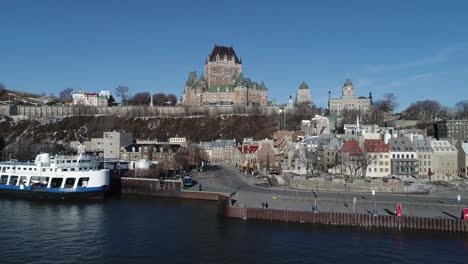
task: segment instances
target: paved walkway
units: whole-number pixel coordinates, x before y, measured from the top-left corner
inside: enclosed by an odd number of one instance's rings
[[[235,168],[223,165],[214,167],[204,173],[194,177],[195,180],[205,188],[222,188],[230,190],[233,194],[232,199],[236,200],[238,206],[254,207],[261,208],[261,202],[268,202],[270,208],[306,211],[311,210],[316,202],[319,211],[325,211],[348,212],[365,213],[372,213],[375,207],[378,213],[392,215],[395,211],[397,203],[403,204],[404,213],[408,215],[428,217],[447,218],[459,218],[463,207],[468,207],[468,190],[451,190],[448,188],[438,188],[435,192],[428,195],[413,195],[380,193],[376,193],[374,202],[371,193],[327,192],[318,192],[300,190],[296,190],[288,188],[267,188],[254,185],[260,183],[255,177],[242,174]],[[458,202],[456,198],[459,193],[462,197],[462,201]],[[354,198],[356,198],[356,203],[354,204]]]

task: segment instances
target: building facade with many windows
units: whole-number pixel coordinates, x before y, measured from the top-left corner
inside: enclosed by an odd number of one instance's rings
[[[242,61],[237,56],[233,48],[231,47],[215,46],[205,62],[205,74],[198,77],[195,71],[190,73],[182,96],[181,104],[187,106],[233,105],[244,106],[267,106],[267,88],[264,82],[257,83],[248,78],[244,78],[242,71]]]

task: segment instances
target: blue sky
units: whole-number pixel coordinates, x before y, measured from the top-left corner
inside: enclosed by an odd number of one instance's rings
[[[180,96],[189,71],[195,70],[202,73],[205,59],[215,44],[232,46],[243,61],[244,75],[258,81],[264,80],[268,87],[270,99],[276,98],[278,102],[287,102],[289,95],[293,95],[302,81],[306,81],[311,89],[313,99],[318,106],[326,106],[328,90],[334,97],[340,95],[341,88],[347,77],[356,85],[357,95],[367,95],[371,90],[377,100],[389,91],[398,95],[402,109],[414,100],[435,99],[448,106],[468,97],[468,1],[212,1],[145,1],[29,0],[0,0],[0,79],[8,88],[40,93],[57,93],[66,87],[96,91],[103,89],[113,90],[118,85],[128,85],[131,93],[142,91],[173,93]]]

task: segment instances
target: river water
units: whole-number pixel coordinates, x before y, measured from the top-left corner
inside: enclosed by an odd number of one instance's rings
[[[0,263],[468,263],[468,235],[458,235],[426,233],[405,233],[382,231],[370,232],[337,228],[322,228],[304,224],[273,223],[220,218],[216,214],[216,203],[197,201],[134,197],[111,197],[99,204],[79,204],[44,202],[2,198],[0,200]]]

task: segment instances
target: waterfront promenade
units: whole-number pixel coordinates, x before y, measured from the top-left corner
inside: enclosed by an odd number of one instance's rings
[[[403,214],[409,216],[427,217],[449,219],[460,219],[463,207],[468,207],[467,199],[468,195],[467,189],[453,190],[441,188],[429,194],[406,194],[376,193],[374,197],[370,192],[366,193],[334,192],[294,190],[286,187],[280,187],[268,188],[255,185],[256,181],[253,177],[240,173],[236,168],[224,165],[217,165],[193,177],[197,182],[197,186],[191,187],[195,190],[199,190],[199,183],[203,189],[224,190],[229,193],[233,193],[231,198],[235,200],[237,206],[249,208],[262,208],[261,202],[267,202],[270,209],[274,209],[298,211],[312,211],[315,206],[320,212],[336,212],[366,214],[371,214],[376,210],[379,215],[395,215],[396,205],[401,203],[403,207]],[[462,197],[461,201],[457,202],[457,194]]]

